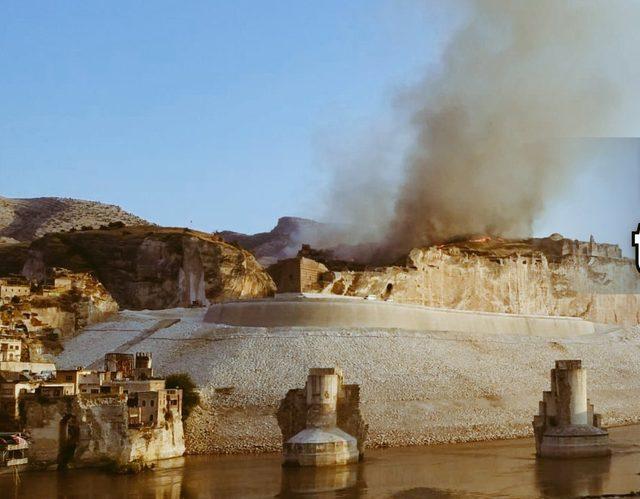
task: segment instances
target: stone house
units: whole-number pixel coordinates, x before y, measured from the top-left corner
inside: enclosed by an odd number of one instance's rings
[[[146,380],[116,380],[111,382],[114,384],[119,384],[123,386],[124,393],[131,394],[147,391],[156,391],[161,390],[165,388],[165,379],[148,379]]]
[[[112,373],[101,371],[81,371],[79,374],[78,393],[83,395],[92,394],[100,394],[100,388],[111,379],[110,374]]]
[[[303,256],[298,256],[290,259],[281,260],[275,264],[270,266],[267,271],[274,281],[276,285],[278,293],[293,293],[316,292],[321,290],[321,277],[329,271],[324,264]]]
[[[177,417],[181,414],[182,406],[182,391],[178,389],[166,389],[162,389],[153,391],[144,391],[136,392],[130,399],[130,424],[136,424],[142,426],[158,427],[164,425],[167,419],[173,419]]]
[[[19,417],[19,400],[21,396],[27,393],[34,393],[39,383],[34,381],[28,376],[24,374],[10,371],[0,371],[0,421],[3,426],[9,425]]]
[[[93,383],[97,384],[99,386],[104,382],[106,373],[87,370],[80,368],[73,369],[57,369],[54,380],[55,383],[72,383],[74,387],[74,395],[81,393],[81,386]]]
[[[23,297],[30,296],[31,292],[31,287],[29,283],[21,280],[13,279],[0,279],[0,299],[6,302],[15,297]]]
[[[20,339],[12,337],[0,337],[0,361],[21,361],[21,348],[22,343]]]
[[[43,398],[56,398],[70,396],[75,396],[76,385],[73,383],[45,383],[36,389],[36,393],[40,394]]]

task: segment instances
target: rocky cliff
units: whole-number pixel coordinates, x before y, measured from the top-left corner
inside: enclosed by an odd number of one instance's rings
[[[631,325],[640,323],[640,277],[632,260],[623,258],[609,245],[592,246],[590,250],[577,243],[569,245],[565,240],[545,238],[536,240],[524,241],[475,242],[413,249],[409,254],[406,266],[384,267],[360,272],[354,271],[336,272],[325,278],[324,293],[365,297],[373,295],[377,298],[444,308],[520,314],[553,315],[580,317],[602,323]]]
[[[30,313],[35,313],[40,321],[54,328],[60,329],[63,335],[72,335],[90,325],[104,321],[118,312],[118,304],[104,286],[88,273],[73,274],[74,287],[67,290],[43,290],[42,295],[32,296],[30,302]]]
[[[272,280],[250,253],[211,235],[186,229],[161,228],[148,226],[138,226],[45,235],[27,246],[23,244],[6,246],[0,253],[0,273],[21,273],[31,279],[42,279],[49,267],[62,267],[77,272],[92,272],[115,299],[121,308],[138,309],[157,309],[191,305],[195,302],[202,304],[226,299],[262,297],[272,294],[275,288]]]
[[[149,224],[145,220],[123,210],[117,206],[91,201],[66,198],[47,197],[26,199],[13,199],[0,197],[0,243],[16,241],[31,241],[48,233],[60,232],[85,227],[98,228],[103,225],[115,222],[121,222],[127,225],[140,225]]]
[[[182,456],[185,450],[182,419],[168,420],[163,426],[150,428],[129,428],[126,401],[119,396],[88,397],[67,396],[54,399],[47,399],[33,395],[25,398],[22,404],[22,416],[30,444],[28,452],[29,464],[35,468],[53,469],[57,468],[113,465],[126,466],[132,463],[147,464],[157,460]]]
[[[317,247],[330,233],[335,232],[335,227],[309,219],[294,217],[281,217],[274,228],[270,231],[248,235],[231,231],[225,231],[218,233],[226,241],[240,245],[253,253],[263,265],[268,265],[274,263],[278,260],[292,257],[296,255],[300,249],[302,244],[307,243]]]

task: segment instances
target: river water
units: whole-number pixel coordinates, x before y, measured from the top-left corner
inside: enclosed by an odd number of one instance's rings
[[[156,470],[135,475],[114,475],[95,470],[72,470],[64,472],[34,472],[21,474],[17,486],[12,475],[0,475],[0,497],[56,498],[228,498],[311,497],[326,498],[378,497],[409,498],[478,498],[575,497],[629,492],[640,489],[640,425],[610,429],[613,454],[610,458],[584,459],[565,461],[535,459],[532,439],[375,450],[368,451],[364,462],[357,465],[324,469],[282,469],[278,455],[243,456],[192,456],[163,462]]]

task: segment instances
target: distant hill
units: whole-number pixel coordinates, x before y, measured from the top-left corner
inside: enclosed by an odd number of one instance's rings
[[[286,216],[279,218],[277,224],[271,231],[253,234],[245,234],[232,231],[217,232],[226,242],[235,243],[252,252],[262,265],[267,266],[275,263],[279,260],[294,257],[299,253],[303,244],[311,245],[311,252],[308,256],[323,262],[333,269],[338,270],[346,266],[353,269],[366,264],[387,264],[396,259],[397,255],[388,256],[376,243],[347,244],[352,235],[353,227],[345,224],[318,222],[310,219]]]
[[[317,245],[332,229],[331,225],[304,218],[292,217],[281,217],[274,228],[270,231],[250,235],[231,231],[223,231],[218,234],[226,241],[238,244],[254,254],[260,263],[267,265],[274,263],[278,260],[295,256],[303,244]]]
[[[0,197],[0,243],[17,241],[22,242],[29,242],[46,234],[67,231],[73,228],[80,229],[84,227],[98,228],[113,222],[122,222],[126,225],[150,225],[147,221],[123,210],[117,206],[90,201],[67,198],[45,197],[40,198],[18,199]]]

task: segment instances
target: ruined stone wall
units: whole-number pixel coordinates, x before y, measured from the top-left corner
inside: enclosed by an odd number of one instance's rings
[[[327,272],[328,270],[326,266],[311,259],[301,257],[300,262],[300,276],[301,290],[304,292],[315,291],[319,290],[319,284],[320,276]]]
[[[320,277],[328,271],[327,267],[323,264],[308,258],[302,257],[298,257],[290,259],[283,260],[269,267],[267,270],[272,277],[276,285],[278,293],[290,293],[311,292],[320,290]]]
[[[568,255],[579,256],[577,255],[611,258],[622,258],[622,253],[619,246],[612,244],[589,242],[566,240],[562,240],[562,255]]]
[[[306,428],[307,409],[306,406],[306,391],[304,388],[290,389],[280,404],[276,415],[278,423],[282,433],[282,443],[284,443],[296,434]]]
[[[278,293],[301,292],[301,284],[300,280],[301,276],[300,267],[300,262],[298,258],[293,258],[291,259],[281,261],[269,267],[267,271],[274,281],[278,292]]]
[[[337,413],[337,426],[349,434],[357,438],[359,452],[361,457],[363,457],[366,440],[368,430],[368,426],[365,422],[360,409],[360,386],[356,384],[351,385],[342,385],[342,389],[338,398]]]
[[[326,293],[364,297],[371,295],[398,302],[419,304],[433,307],[518,314],[555,315],[579,317],[598,322],[628,325],[640,323],[640,277],[630,259],[567,256],[554,263],[541,253],[527,256],[514,256],[506,258],[490,258],[462,253],[454,249],[446,251],[433,247],[426,249],[415,249],[409,254],[409,267],[388,267],[362,272],[347,271],[339,273],[322,291]]]

